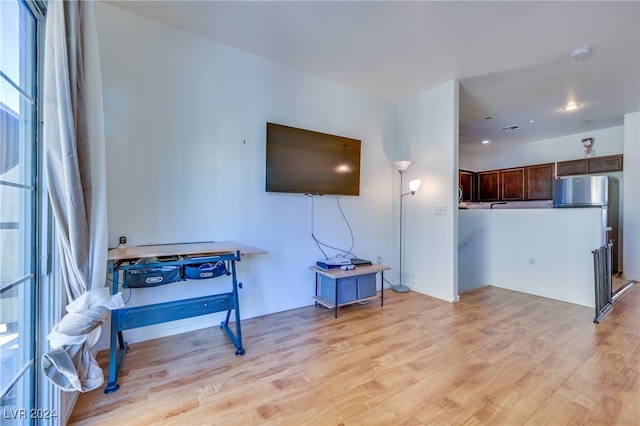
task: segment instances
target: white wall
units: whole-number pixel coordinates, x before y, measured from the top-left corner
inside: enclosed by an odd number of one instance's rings
[[[399,151],[405,153],[413,163],[406,173],[406,181],[417,178],[422,178],[422,186],[413,197],[408,196],[404,198],[405,224],[405,245],[406,261],[403,271],[403,280],[412,290],[449,301],[457,301],[457,204],[458,112],[458,81],[452,81],[398,105]],[[436,206],[446,207],[447,215],[435,215]]]
[[[623,191],[623,197],[625,201],[623,208],[625,221],[624,228],[623,248],[624,266],[624,275],[626,279],[640,281],[640,157],[640,111],[632,114],[625,115],[624,136],[624,165],[625,185]]]
[[[491,259],[494,256],[489,247],[489,232],[490,223],[486,213],[471,213],[463,210],[458,212],[458,292],[461,294],[467,291],[492,284],[488,275]]]
[[[584,149],[581,142],[582,138],[590,137],[594,138],[594,148],[596,156],[603,156],[623,153],[624,147],[624,126],[609,128],[544,140],[502,148],[491,148],[475,151],[460,151],[460,168],[465,170],[480,171],[563,161],[583,158]]]
[[[313,304],[315,276],[307,267],[323,256],[309,235],[309,199],[303,195],[265,193],[264,186],[265,164],[265,123],[269,121],[363,140],[360,197],[340,197],[341,206],[352,227],[355,240],[354,252],[361,258],[375,259],[379,256],[397,272],[392,200],[396,190],[397,174],[390,165],[396,155],[396,106],[317,78],[99,2],[96,9],[103,78],[107,141],[109,244],[115,247],[118,236],[125,235],[132,245],[218,240],[231,240],[268,250],[268,254],[248,257],[238,264],[239,279],[244,283],[240,298],[243,319]],[[315,202],[315,233],[319,239],[334,246],[349,248],[351,241],[334,197],[316,197]],[[133,292],[129,305],[192,297],[208,291],[210,285],[221,291],[229,291],[222,278],[209,282],[190,282]],[[128,331],[127,340],[133,342],[217,324],[221,313]]]

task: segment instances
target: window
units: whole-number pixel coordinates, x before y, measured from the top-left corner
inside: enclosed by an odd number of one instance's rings
[[[38,291],[39,263],[38,259],[40,211],[38,193],[38,133],[39,129],[38,98],[38,80],[42,66],[39,52],[42,14],[34,3],[15,0],[1,0],[0,5],[0,416],[5,424],[25,424],[31,421],[30,415],[36,406],[36,377],[39,364],[36,360],[36,336],[39,332],[36,306]]]

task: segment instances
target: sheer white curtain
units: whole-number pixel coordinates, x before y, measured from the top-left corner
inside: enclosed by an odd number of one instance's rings
[[[44,114],[44,155],[45,175],[54,218],[61,276],[58,282],[65,287],[69,301],[66,314],[48,336],[52,350],[44,354],[42,364],[45,375],[61,389],[87,391],[102,385],[103,375],[90,350],[97,343],[102,325],[108,318],[108,310],[122,306],[120,295],[111,297],[105,284],[107,252],[106,181],[105,148],[101,74],[93,3],[89,1],[72,1],[50,0],[48,4],[45,51]]]
[[[93,3],[89,1],[63,1],[55,0],[48,3],[45,55],[44,119],[45,175],[54,216],[62,266],[62,272],[69,299],[73,300],[92,288],[104,287],[105,277],[107,229],[106,213],[105,154],[101,91],[101,79],[93,13]]]

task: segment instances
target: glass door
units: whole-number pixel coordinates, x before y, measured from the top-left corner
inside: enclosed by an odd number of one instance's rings
[[[37,276],[37,227],[38,219],[37,186],[37,146],[38,118],[37,110],[38,30],[39,20],[27,3],[14,0],[1,0],[0,5],[0,414],[3,425],[31,423],[36,394],[35,383],[36,367],[35,352]]]

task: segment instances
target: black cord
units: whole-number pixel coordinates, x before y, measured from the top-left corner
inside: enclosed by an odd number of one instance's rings
[[[383,276],[383,282],[381,282],[381,286],[384,287],[385,281],[392,289],[396,287],[396,285],[395,285],[388,280],[388,279]]]
[[[128,288],[129,292],[128,290],[128,296],[126,300],[123,300],[124,304],[126,305],[129,301],[131,297],[132,293],[132,289],[130,288]]]
[[[318,248],[323,254],[326,260],[327,259],[329,258],[322,248],[323,243],[322,243],[317,239],[313,233],[311,235]]]
[[[344,254],[340,253],[335,256],[336,257],[347,257],[347,255],[352,255],[351,259],[357,257],[350,251],[345,250],[338,247],[332,246],[322,242],[316,238],[314,234],[311,234],[318,247],[323,254],[327,259],[329,258],[321,247],[322,246],[343,252]]]
[[[336,195],[336,202],[338,206],[340,212],[349,230],[351,241],[351,245],[349,249],[345,254],[350,254],[354,257],[358,257],[351,252],[354,246],[355,241],[354,238],[353,232],[349,222],[346,217],[340,204],[339,197],[340,196]]]
[[[124,304],[128,303],[131,297],[132,293],[131,288],[128,288],[129,291],[128,296],[126,300],[123,300]],[[106,280],[112,283],[113,283],[113,279],[107,278],[106,279]],[[124,286],[121,291],[122,293],[124,289]],[[118,290],[120,290],[119,288]]]
[[[330,259],[326,253],[322,248],[324,245],[324,247],[336,250],[344,253],[336,255],[336,257],[346,257],[350,255],[352,259],[357,257],[352,251],[355,241],[352,229],[348,220],[340,204],[338,195],[336,195],[336,200],[340,213],[348,228],[351,240],[351,247],[347,250],[324,243],[317,238],[314,233],[311,233],[312,238],[326,259]],[[314,195],[305,194],[309,196],[313,196]]]

